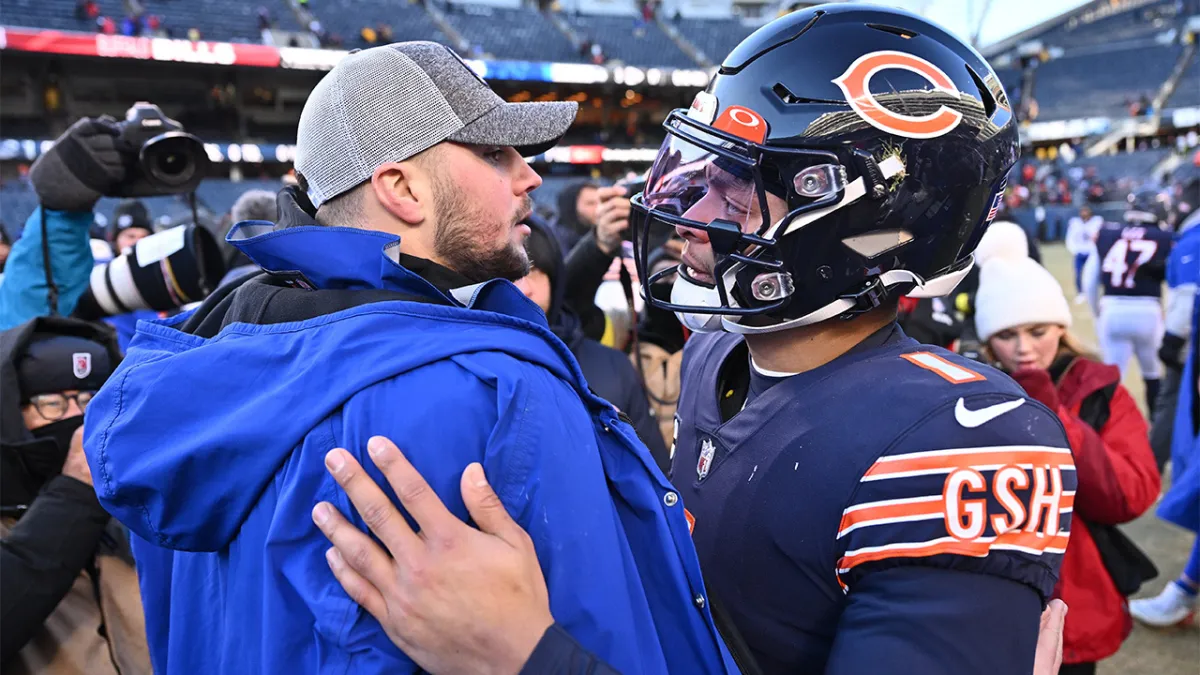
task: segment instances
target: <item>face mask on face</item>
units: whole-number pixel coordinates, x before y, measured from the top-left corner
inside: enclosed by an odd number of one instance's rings
[[[31,431],[33,436],[40,439],[51,439],[55,441],[53,448],[48,448],[49,444],[39,443],[22,451],[22,459],[33,480],[43,483],[61,472],[64,463],[70,447],[70,442],[74,432],[83,424],[83,415],[78,415],[59,420]]]

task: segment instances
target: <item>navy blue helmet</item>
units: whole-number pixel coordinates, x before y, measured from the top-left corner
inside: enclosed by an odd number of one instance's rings
[[[1152,227],[1166,227],[1169,217],[1168,198],[1164,194],[1152,189],[1140,189],[1130,194],[1127,199],[1127,206],[1124,215],[1125,222]]]
[[[1010,103],[994,71],[974,49],[936,24],[905,11],[868,5],[836,4],[795,12],[762,27],[736,47],[689,109],[672,111],[664,124],[668,133],[642,193],[634,197],[635,255],[648,302],[678,313],[692,329],[767,332],[869,311],[894,292],[932,298],[949,293],[972,266],[972,251],[1001,204],[1007,174],[1018,156],[1018,131]],[[674,227],[688,243],[670,301],[655,299],[648,288],[675,269],[650,275],[648,264],[656,229]]]

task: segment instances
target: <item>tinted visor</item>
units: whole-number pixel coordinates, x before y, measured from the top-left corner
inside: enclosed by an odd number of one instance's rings
[[[673,224],[703,230],[715,221],[723,221],[727,229],[753,234],[764,230],[764,202],[756,175],[756,161],[749,147],[709,133],[697,127],[683,126],[677,117],[668,122],[669,133],[649,174],[642,201],[646,208],[668,218]],[[713,240],[718,253],[729,253]]]

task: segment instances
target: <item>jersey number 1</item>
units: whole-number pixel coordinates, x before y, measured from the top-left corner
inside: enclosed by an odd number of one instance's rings
[[[1158,242],[1153,240],[1137,240],[1118,239],[1111,248],[1102,263],[1102,271],[1111,275],[1111,287],[1116,288],[1124,287],[1131,290],[1134,286],[1134,281],[1137,270],[1144,264],[1152,259],[1157,250]],[[1136,254],[1136,258],[1131,262],[1127,262],[1131,254]]]

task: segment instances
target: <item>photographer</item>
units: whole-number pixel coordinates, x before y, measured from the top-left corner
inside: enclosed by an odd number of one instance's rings
[[[22,237],[14,244],[5,268],[5,283],[0,286],[0,330],[7,330],[36,317],[54,313],[69,315],[87,287],[93,263],[88,231],[94,219],[92,211],[97,199],[108,193],[126,178],[125,164],[117,147],[120,130],[113,118],[83,118],[70,127],[31,167],[30,178],[41,204],[27,220]]]
[[[609,321],[603,310],[595,304],[596,294],[614,259],[620,251],[623,239],[629,227],[630,204],[628,191],[624,186],[603,187],[596,191],[600,202],[596,210],[596,223],[592,230],[580,237],[566,256],[565,262],[566,304],[579,316],[585,337],[602,342],[608,329]],[[623,335],[616,343],[623,343]]]
[[[92,488],[92,478],[82,448],[82,416],[95,391],[106,381],[120,358],[112,331],[103,326],[57,317],[42,317],[0,334],[0,462],[2,466],[0,499],[0,667],[6,673],[150,673],[140,593],[123,529],[101,507]]]
[[[80,119],[34,163],[29,176],[41,203],[27,221],[23,236],[14,247],[8,263],[6,283],[0,289],[0,330],[11,328],[40,315],[61,315],[93,320],[143,309],[170,310],[205,298],[225,270],[212,235],[195,224],[197,217],[194,195],[190,198],[193,222],[143,239],[140,230],[150,233],[149,218],[136,229],[121,224],[136,221],[132,211],[115,213],[115,229],[108,232],[108,242],[119,255],[109,262],[96,265],[88,233],[96,218],[92,211],[100,196],[125,198],[193,193],[211,165],[201,141],[151,103],[139,102],[129,109],[121,123],[107,117]]]

